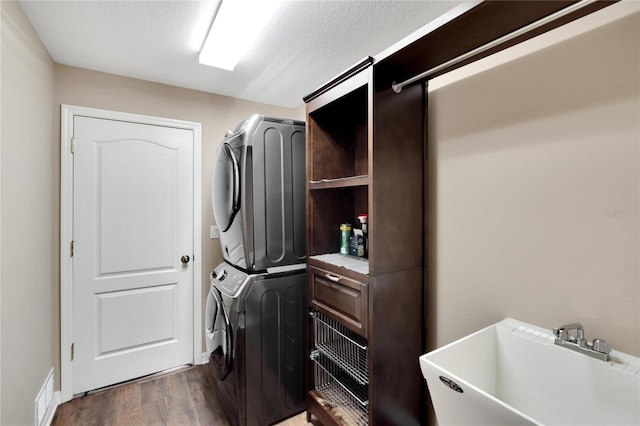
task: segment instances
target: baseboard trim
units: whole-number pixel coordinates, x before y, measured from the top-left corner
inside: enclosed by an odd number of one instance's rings
[[[39,426],[48,425],[52,418],[52,412],[55,413],[55,407],[56,405],[54,387],[54,368],[52,367],[44,381],[34,401],[34,425]]]
[[[47,426],[51,426],[53,420],[55,416],[57,409],[60,404],[61,400],[61,391],[56,391],[53,395],[52,401],[50,403],[43,421],[42,425]]]
[[[208,363],[209,361],[209,355],[205,352],[204,351],[201,355],[201,360],[200,364],[203,365]]]

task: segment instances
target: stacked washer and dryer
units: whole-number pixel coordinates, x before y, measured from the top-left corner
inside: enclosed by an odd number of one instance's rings
[[[265,425],[273,423],[305,410],[306,282],[305,241],[305,122],[254,115],[227,132],[217,152],[212,183],[212,200],[214,215],[219,229],[224,261],[212,271],[210,291],[207,300],[205,316],[207,350],[218,396],[230,422],[235,425]]]

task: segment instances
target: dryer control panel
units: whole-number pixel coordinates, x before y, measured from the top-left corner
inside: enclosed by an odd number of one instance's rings
[[[246,280],[248,275],[229,266],[221,263],[211,274],[212,283],[215,279],[215,286],[221,291],[230,296],[234,297]]]

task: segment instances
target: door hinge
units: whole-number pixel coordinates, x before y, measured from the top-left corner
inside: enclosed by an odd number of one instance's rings
[[[74,241],[72,240],[70,244],[70,257],[73,257],[74,255]]]
[[[74,153],[75,151],[75,138],[72,137],[71,140],[71,153]]]
[[[72,362],[74,360],[75,350],[75,343],[72,343],[70,349],[70,356]]]

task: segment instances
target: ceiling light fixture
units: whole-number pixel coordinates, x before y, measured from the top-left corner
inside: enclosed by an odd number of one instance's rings
[[[232,71],[251,46],[283,0],[223,0],[203,45],[199,57],[199,63]]]

